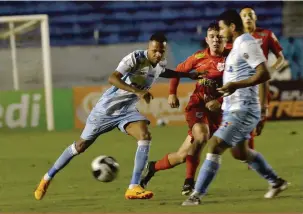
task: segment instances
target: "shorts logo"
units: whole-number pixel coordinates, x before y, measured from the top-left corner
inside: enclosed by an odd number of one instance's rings
[[[232,124],[232,122],[223,122],[223,124],[222,122],[220,126],[222,127],[226,127]]]
[[[198,118],[202,118],[203,116],[203,112],[196,112],[196,117]]]

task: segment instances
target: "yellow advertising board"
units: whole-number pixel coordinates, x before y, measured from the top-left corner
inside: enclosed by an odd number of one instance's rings
[[[169,107],[167,100],[169,92],[169,84],[165,83],[160,83],[153,85],[152,89],[150,90],[154,97],[150,104],[147,104],[142,101],[140,101],[137,105],[138,110],[145,116],[150,120],[152,125],[155,125],[159,119],[161,119],[168,122],[169,125],[186,125],[184,114],[184,110],[188,102],[190,96],[193,91],[195,86],[194,82],[190,83],[184,83],[179,85],[178,90],[178,95],[180,102],[180,106],[177,110]],[[74,112],[75,128],[83,128],[87,117],[93,107],[99,99],[102,94],[110,87],[108,86],[101,86],[97,87],[73,87],[74,107]]]

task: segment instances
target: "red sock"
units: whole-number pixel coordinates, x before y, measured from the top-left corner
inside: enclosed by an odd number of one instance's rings
[[[251,137],[249,140],[248,145],[250,149],[254,149],[255,148],[254,143],[254,137],[252,134]]]
[[[191,155],[187,155],[186,160],[186,178],[190,178],[194,179],[195,177],[196,172],[198,165],[199,167],[200,159],[198,159]]]
[[[168,159],[168,154],[166,154],[162,159],[157,161],[155,164],[155,169],[156,171],[169,169],[172,168],[172,167]]]

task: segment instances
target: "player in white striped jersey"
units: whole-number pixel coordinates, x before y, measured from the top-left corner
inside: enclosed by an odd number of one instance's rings
[[[202,78],[202,73],[186,73],[176,72],[166,68],[166,61],[164,57],[166,49],[167,40],[163,34],[155,34],[151,36],[147,50],[138,50],[131,53],[122,59],[117,68],[109,78],[109,82],[112,86],[101,97],[91,112],[87,119],[85,127],[81,135],[80,139],[69,146],[65,150],[45,175],[42,179],[34,194],[37,200],[41,200],[45,194],[52,179],[58,172],[66,166],[73,157],[85,151],[100,135],[117,128],[137,139],[138,148],[135,157],[135,164],[131,181],[129,186],[125,194],[125,198],[130,199],[149,199],[153,197],[153,192],[144,190],[139,184],[139,180],[143,170],[147,162],[151,139],[151,135],[148,129],[149,120],[138,112],[135,106],[139,99],[143,99],[147,103],[151,102],[152,94],[148,91],[154,82],[160,77],[168,78],[179,77],[187,77],[193,79]]]
[[[248,148],[248,140],[250,137],[250,132],[255,128],[259,121],[261,115],[258,94],[258,84],[265,82],[271,78],[265,64],[266,60],[260,47],[256,40],[249,33],[244,33],[244,29],[240,15],[234,10],[229,10],[222,13],[218,18],[220,30],[220,35],[228,41],[233,43],[233,47],[226,60],[223,78],[223,86],[217,90],[224,94],[224,98],[222,107],[223,111],[223,118],[220,126],[208,143],[208,152],[205,160],[200,170],[194,191],[191,195],[182,205],[187,206],[200,204],[200,198],[206,194],[208,187],[213,180],[219,169],[221,161],[221,156],[227,148],[236,148],[239,152],[239,159],[246,163],[260,175],[267,180],[270,186],[269,191],[263,196],[266,198],[272,198],[287,188],[288,183],[277,175],[261,154],[254,150]]]

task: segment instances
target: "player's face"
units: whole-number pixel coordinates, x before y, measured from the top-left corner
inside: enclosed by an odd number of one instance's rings
[[[207,31],[207,33],[206,42],[212,51],[215,51],[222,50],[224,46],[222,39],[222,38],[219,33],[219,31],[211,29]]]
[[[257,19],[255,14],[254,10],[253,10],[250,8],[243,8],[245,9],[241,10],[240,15],[242,19],[243,24],[245,28],[254,27],[255,27],[256,23],[256,19]]]
[[[164,57],[166,49],[166,42],[161,43],[161,42],[154,41],[150,41],[149,43],[148,50],[148,58],[150,62],[154,65],[155,65],[160,62],[163,57]]]
[[[220,29],[219,33],[222,38],[227,42],[231,42],[232,40],[232,32],[231,27],[226,25],[223,20],[220,20],[219,23],[219,29]]]

